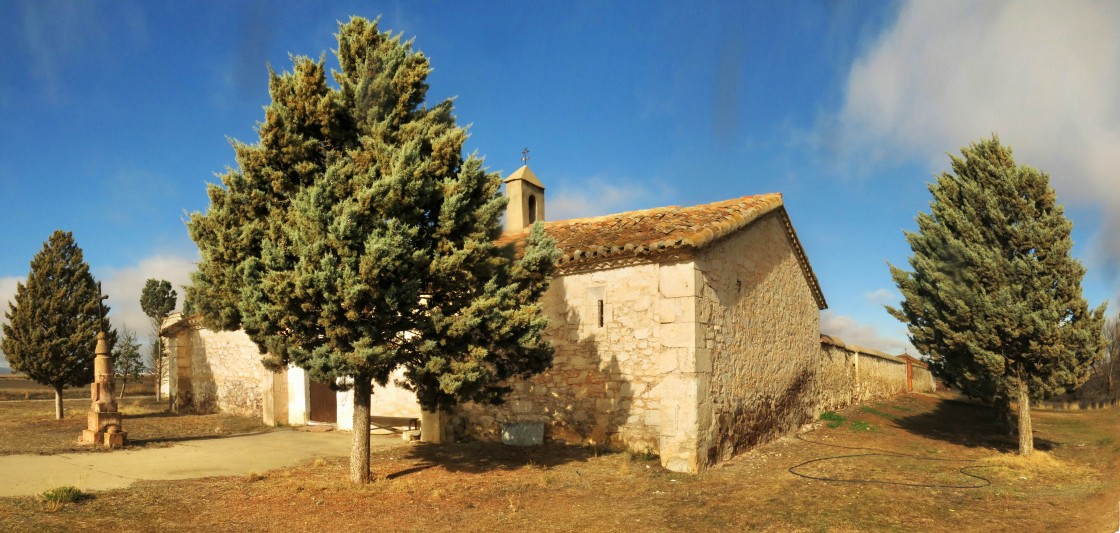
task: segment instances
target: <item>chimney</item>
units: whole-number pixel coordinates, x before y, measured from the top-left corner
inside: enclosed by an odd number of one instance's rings
[[[504,180],[508,200],[504,232],[509,233],[518,232],[530,226],[533,222],[545,220],[544,197],[544,186],[528,167],[524,165]]]

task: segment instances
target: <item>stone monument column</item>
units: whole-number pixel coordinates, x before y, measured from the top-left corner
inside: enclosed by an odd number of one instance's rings
[[[104,331],[98,333],[95,354],[94,381],[91,385],[91,406],[88,415],[88,428],[83,431],[79,442],[85,444],[101,444],[108,447],[122,447],[126,441],[126,433],[122,431],[122,415],[117,409],[117,404],[114,397],[114,387],[111,355]]]

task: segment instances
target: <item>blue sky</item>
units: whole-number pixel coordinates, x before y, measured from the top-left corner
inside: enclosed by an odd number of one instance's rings
[[[458,121],[472,126],[467,148],[484,156],[490,169],[507,174],[519,167],[522,147],[530,147],[530,165],[548,187],[548,219],[588,216],[665,205],[691,205],[758,193],[781,192],[831,308],[822,314],[822,330],[854,343],[898,353],[906,348],[905,328],[886,314],[881,305],[899,301],[885,263],[904,265],[910,252],[902,233],[929,203],[927,185],[961,146],[995,132],[1015,149],[1017,160],[1048,171],[1074,225],[1075,253],[1089,269],[1084,287],[1091,304],[1116,298],[1120,185],[1120,4],[1077,2],[590,2],[65,2],[0,0],[0,214],[0,301],[6,301],[53,229],[71,230],[110,297],[115,323],[146,331],[137,300],[145,278],[158,277],[184,284],[198,254],[183,225],[185,213],[206,209],[205,184],[234,160],[226,137],[252,142],[267,100],[267,67],[289,69],[289,54],[317,56],[332,49],[338,21],[353,15],[381,18],[381,28],[401,32],[433,61],[429,102],[455,96]]]

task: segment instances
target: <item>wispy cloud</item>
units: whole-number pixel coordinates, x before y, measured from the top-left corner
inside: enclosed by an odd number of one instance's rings
[[[64,86],[73,67],[85,61],[112,61],[116,59],[107,51],[113,40],[128,39],[134,43],[140,42],[146,37],[146,24],[141,7],[122,4],[114,5],[108,16],[106,6],[87,2],[49,1],[23,2],[18,13],[12,15],[18,17],[20,22],[19,37],[24,50],[31,58],[28,75],[37,83],[41,94],[49,101],[57,102],[62,96]],[[114,24],[104,22],[105,17],[113,17]],[[110,36],[109,27],[118,29]]]
[[[958,0],[933,2],[911,1],[900,7],[896,22],[851,66],[843,107],[837,115],[823,121],[817,138],[849,165],[877,164],[898,158],[927,160],[932,171],[949,167],[946,153],[957,153],[960,147],[994,133],[1014,148],[1016,159],[1049,173],[1061,199],[1100,209],[1106,216],[1101,236],[1120,235],[1120,93],[1120,3],[1079,1],[1057,2],[1007,0],[976,3]],[[1098,257],[1113,265],[1120,264],[1120,238],[1097,238]]]
[[[904,352],[914,355],[919,353],[906,339],[904,331],[900,325],[899,330],[886,333],[871,325],[863,324],[848,316],[837,314],[830,310],[821,312],[820,321],[821,333],[837,337],[847,343],[854,344],[896,355]]]
[[[897,305],[901,298],[896,291],[885,288],[880,288],[865,294],[866,298],[874,303],[886,305]]]
[[[601,177],[577,180],[569,180],[550,188],[546,206],[546,220],[559,220],[606,215],[631,210],[658,206],[664,203],[666,199],[673,196],[671,189],[667,186],[662,184],[638,183],[630,180]]]

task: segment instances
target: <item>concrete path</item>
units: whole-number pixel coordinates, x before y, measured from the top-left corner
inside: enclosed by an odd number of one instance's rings
[[[0,497],[34,495],[58,486],[71,485],[83,490],[104,490],[125,487],[138,480],[163,480],[240,475],[299,465],[316,457],[349,456],[352,434],[348,432],[309,432],[284,429],[259,434],[185,441],[170,447],[116,451],[103,453],[70,453],[54,455],[18,455],[0,456]],[[371,435],[371,448],[391,447],[403,444],[399,436],[385,436]]]

